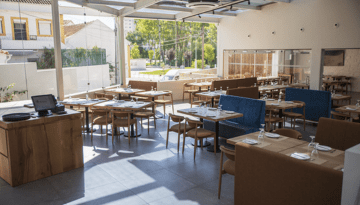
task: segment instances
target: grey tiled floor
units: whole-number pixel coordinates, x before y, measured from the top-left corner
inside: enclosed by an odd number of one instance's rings
[[[217,192],[219,172],[220,154],[214,154],[198,148],[195,161],[193,157],[193,147],[190,140],[186,141],[185,153],[177,152],[177,133],[171,133],[168,150],[165,146],[167,123],[167,114],[165,119],[157,119],[157,130],[154,129],[153,123],[150,119],[150,135],[147,134],[148,121],[144,120],[143,128],[138,128],[142,135],[137,140],[132,137],[130,146],[126,137],[116,137],[114,145],[111,141],[111,134],[106,142],[105,135],[101,136],[98,130],[94,135],[92,143],[89,136],[84,135],[84,167],[13,188],[0,178],[0,204],[83,204],[129,204],[133,205],[140,204],[204,204],[208,205],[215,204],[233,204],[234,188],[234,176],[228,175],[223,175],[221,200],[217,199]],[[302,131],[302,122],[298,121],[296,129],[303,133],[305,139],[316,132],[316,127],[307,123],[306,132]],[[174,109],[189,108],[189,103],[177,102]],[[158,107],[158,112],[162,112],[162,107]],[[170,111],[169,105],[166,111]]]

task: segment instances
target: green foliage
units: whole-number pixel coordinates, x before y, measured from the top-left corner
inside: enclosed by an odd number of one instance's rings
[[[130,52],[131,54],[131,59],[136,59],[140,58],[140,55],[139,46],[135,43],[133,47],[132,47]]]
[[[36,61],[38,70],[39,69],[42,69],[55,68],[55,61],[54,52],[54,48],[50,49],[49,49],[45,47],[43,55],[40,57],[38,61]]]
[[[161,64],[160,62],[160,67],[164,68],[165,67],[165,63],[163,61]]]
[[[212,64],[210,63],[214,60],[215,56],[214,50],[215,50],[213,46],[210,44],[204,44],[204,58],[207,62],[208,64]]]
[[[11,92],[7,92],[7,91],[15,86],[15,83],[11,83],[10,85],[4,87],[0,87],[0,102],[8,102],[12,101],[14,96],[18,94],[20,94],[21,95],[26,93],[27,91],[28,90],[16,91],[16,90]]]
[[[164,70],[159,70],[148,72],[140,72],[140,74],[156,75],[164,75],[170,70],[172,69],[166,69]]]
[[[148,52],[148,56],[150,60],[150,64],[151,63],[151,59],[152,61],[154,55],[154,51],[153,50],[149,50]]]
[[[200,69],[202,68],[202,60],[197,60],[197,68]],[[192,61],[191,67],[194,68],[195,68],[195,61],[196,60]],[[203,66],[206,67],[206,65]]]

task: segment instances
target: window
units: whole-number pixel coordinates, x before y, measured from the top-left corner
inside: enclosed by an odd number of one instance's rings
[[[0,36],[5,36],[6,35],[5,28],[5,24],[4,17],[2,16],[0,16]]]
[[[50,19],[36,19],[37,25],[37,35],[40,37],[51,37],[52,35],[52,23]]]
[[[12,26],[13,36],[13,40],[27,40],[29,39],[29,35],[28,20],[27,18],[13,17],[11,17]]]

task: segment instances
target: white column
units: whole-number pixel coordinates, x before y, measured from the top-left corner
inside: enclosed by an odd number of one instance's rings
[[[311,71],[310,78],[310,88],[315,90],[319,90],[321,89],[322,79],[323,68],[322,67],[322,49],[320,48],[313,48],[311,51]]]
[[[57,92],[57,97],[60,101],[64,99],[64,95],[63,74],[62,65],[61,48],[61,44],[60,23],[60,18],[59,13],[58,0],[52,0],[51,9],[52,7],[52,17],[54,46],[55,66],[56,72]]]
[[[124,31],[124,17],[120,16],[118,16],[116,21],[117,27],[117,31],[118,43],[117,47],[119,52],[117,53],[119,61],[119,64],[121,76],[121,83],[122,85],[126,85],[126,77],[125,58],[125,47],[124,40],[125,42]]]

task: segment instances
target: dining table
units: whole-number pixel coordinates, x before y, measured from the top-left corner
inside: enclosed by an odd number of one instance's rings
[[[70,108],[73,108],[74,106],[78,106],[79,108],[84,107],[85,109],[85,115],[86,125],[85,131],[89,133],[91,132],[90,128],[89,127],[89,108],[90,108],[94,105],[103,102],[107,101],[106,100],[94,99],[87,99],[73,98],[69,98],[62,101],[58,101],[58,103],[65,105],[70,106]]]
[[[345,106],[340,107],[334,109],[336,110],[336,111],[349,113],[352,114],[350,113],[356,114],[360,119],[360,107],[355,105],[347,105]]]
[[[236,112],[223,110],[221,111],[215,108],[206,108],[205,107],[206,111],[202,111],[201,108],[190,108],[186,109],[181,109],[176,112],[180,113],[194,117],[200,118],[200,121],[203,121],[204,119],[215,122],[215,129],[216,139],[215,137],[216,143],[216,147],[213,145],[207,147],[207,151],[211,152],[215,152],[214,151],[215,148],[216,152],[220,152],[219,143],[219,122],[225,120],[243,117],[243,113],[238,113]]]
[[[279,111],[279,118],[282,118],[283,116],[283,110],[285,110],[299,107],[302,104],[300,103],[299,103],[291,101],[283,101],[283,100],[279,102],[278,100],[270,98],[265,100],[264,99],[260,99],[260,100],[264,100],[266,102],[265,107],[267,110],[278,109]],[[279,122],[278,127],[281,128],[283,126],[281,122]]]
[[[151,99],[152,101],[153,102],[154,102],[156,96],[157,97],[158,97],[170,94],[172,92],[164,91],[157,91],[151,90],[153,91],[149,91],[139,92],[134,95],[138,96],[147,97]],[[153,112],[155,112],[155,103],[153,103],[152,109]],[[156,118],[162,118],[161,116],[157,116],[155,115]],[[165,112],[164,115],[165,117]]]
[[[206,87],[207,86],[209,90],[210,85],[211,87],[212,82],[195,82],[193,83],[189,83],[187,84],[193,86],[198,87],[198,88],[200,92],[202,87]]]
[[[139,111],[145,108],[150,106],[152,103],[150,102],[137,101],[139,102],[132,101],[116,100],[117,101],[111,100],[113,101],[108,101],[96,104],[97,105],[93,105],[93,108],[111,110],[115,110],[132,111],[134,112]],[[125,137],[138,137],[142,135],[138,133],[138,135],[136,136],[134,130],[134,125],[131,125],[131,131],[130,131],[126,134],[125,132],[124,135]],[[131,119],[134,119],[133,114],[131,114]]]
[[[222,95],[226,95],[226,90],[217,90],[219,91],[204,92],[196,93],[196,95],[204,97],[210,97],[211,99],[211,107],[214,107],[215,104],[214,101],[215,98],[219,98]]]
[[[351,96],[347,95],[337,94],[335,94],[331,96],[331,107],[334,107],[333,102],[334,101],[348,101],[349,106],[351,103]]]
[[[293,88],[294,88],[309,89],[310,87],[311,86],[305,83],[294,83],[289,85],[289,86]]]
[[[132,95],[133,95],[139,92],[143,92],[146,91],[142,89],[128,88],[113,88],[115,89],[110,89],[104,90],[109,93],[118,94],[118,100],[121,100],[123,94],[124,95],[128,95],[130,100],[131,96]]]
[[[265,136],[263,142],[251,145],[259,148],[291,157],[292,154],[297,153],[309,155],[310,157],[310,153],[308,147],[309,142],[297,139],[271,133],[265,132]],[[305,160],[304,161],[339,171],[343,171],[344,166],[345,152],[341,150],[331,148],[326,151],[317,150],[319,154],[317,158]],[[258,137],[261,132],[255,132],[244,135],[228,139],[227,138],[227,143],[234,145],[240,142],[244,143],[246,139],[256,140],[258,143]]]
[[[258,86],[258,90],[261,91],[270,91],[280,89],[284,89],[291,86],[287,85],[264,85],[262,86]]]

